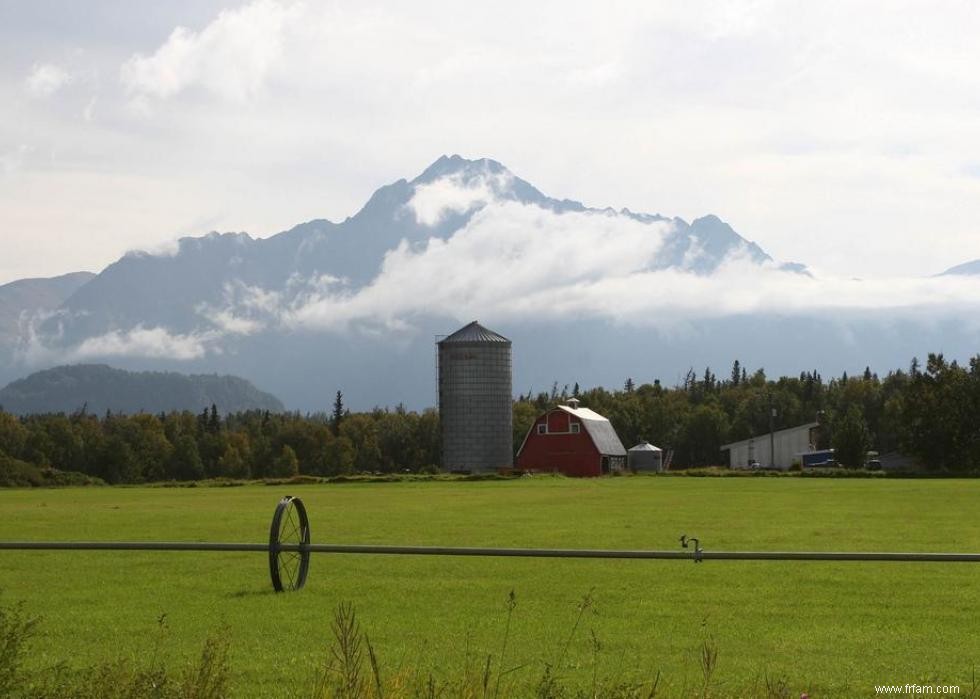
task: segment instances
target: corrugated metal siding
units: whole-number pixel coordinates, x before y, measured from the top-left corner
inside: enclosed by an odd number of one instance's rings
[[[512,421],[511,342],[474,322],[438,343],[439,369],[439,400],[443,466],[448,470],[491,471],[512,466]]]
[[[763,468],[772,464],[781,469],[788,469],[801,452],[809,451],[815,436],[812,432],[818,427],[818,423],[809,423],[796,427],[776,431],[773,436],[775,449],[774,458],[770,458],[770,434],[764,434],[739,442],[723,445],[722,449],[729,449],[729,464],[731,468],[746,468],[752,460],[758,461]]]
[[[627,458],[628,468],[634,471],[660,472],[663,470],[662,457],[662,450],[648,443],[644,442],[629,449]]]

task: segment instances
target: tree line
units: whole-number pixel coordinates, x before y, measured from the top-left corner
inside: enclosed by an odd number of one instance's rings
[[[822,425],[819,448],[833,446],[842,465],[860,467],[868,450],[905,452],[933,472],[974,473],[980,465],[980,354],[964,366],[931,353],[923,367],[914,359],[907,370],[890,371],[883,379],[868,368],[860,375],[824,379],[816,370],[770,380],[761,369],[750,373],[735,360],[730,373],[721,379],[710,370],[688,372],[679,386],[665,388],[659,381],[637,385],[630,377],[620,390],[553,386],[551,391],[518,396],[514,404],[513,439],[515,453],[538,414],[572,397],[609,419],[627,448],[644,438],[673,453],[674,468],[724,464],[721,445],[769,432],[771,418],[776,430],[818,420]],[[49,467],[100,478],[111,484],[210,478],[274,478],[298,475],[330,476],[366,472],[435,472],[440,462],[440,431],[437,411],[413,412],[400,407],[355,413],[346,410],[339,390],[331,413],[304,414],[253,410],[222,416],[215,404],[197,414],[186,412],[93,415],[85,412],[18,417],[0,410],[0,483],[11,482],[10,473]]]
[[[19,418],[0,410],[0,483],[5,461],[7,470],[50,467],[94,476],[112,484],[212,478],[286,478],[300,474],[326,476],[364,472],[434,471],[439,461],[439,420],[434,409],[418,413],[402,408],[353,414],[344,409],[339,391],[333,413],[306,415],[253,410],[222,416],[215,404],[198,414],[186,412],[93,415],[88,413],[31,415]]]
[[[776,430],[813,422],[821,423],[819,448],[835,447],[837,460],[847,467],[861,467],[869,450],[904,453],[932,472],[964,473],[980,471],[980,355],[971,358],[966,366],[945,359],[942,354],[930,354],[923,368],[915,358],[907,370],[895,370],[882,377],[867,368],[860,375],[824,378],[816,370],[770,380],[761,368],[750,373],[737,359],[728,374],[719,377],[708,367],[702,373],[690,369],[678,387],[663,387],[659,381],[639,385],[628,377],[621,390],[567,388],[554,385],[549,393],[521,395],[515,404],[514,433],[517,446],[537,415],[552,405],[572,397],[610,420],[627,449],[643,439],[673,453],[673,468],[728,465],[720,446],[770,432],[770,421]]]

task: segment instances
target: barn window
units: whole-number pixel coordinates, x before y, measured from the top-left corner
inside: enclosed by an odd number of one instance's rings
[[[580,431],[580,425],[577,423],[572,423],[570,427],[570,430],[572,434],[578,434]]]
[[[547,432],[547,425],[546,423],[542,423],[537,426],[537,430],[538,434],[546,434]]]

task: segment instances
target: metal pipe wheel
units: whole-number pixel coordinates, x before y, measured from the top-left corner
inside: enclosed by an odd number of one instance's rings
[[[310,525],[305,507],[298,497],[284,496],[277,505],[270,528],[269,551],[270,576],[274,590],[278,592],[299,590],[304,586],[308,573],[310,557]]]

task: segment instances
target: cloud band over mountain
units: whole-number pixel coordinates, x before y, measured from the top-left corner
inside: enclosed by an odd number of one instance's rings
[[[767,314],[839,319],[911,320],[927,323],[940,318],[973,317],[980,308],[980,276],[966,275],[865,280],[806,273],[781,265],[736,235],[721,248],[709,235],[681,229],[680,220],[621,211],[592,209],[547,198],[537,192],[524,198],[515,194],[524,183],[493,161],[447,160],[408,186],[402,202],[391,202],[380,222],[415,224],[412,240],[402,237],[384,254],[376,273],[363,285],[337,274],[292,272],[280,285],[266,286],[230,275],[217,299],[196,303],[190,323],[181,329],[142,321],[88,336],[72,344],[61,344],[62,330],[46,336],[32,326],[17,354],[28,363],[119,357],[141,357],[188,361],[223,352],[228,344],[259,333],[325,332],[411,335],[427,317],[461,321],[478,316],[496,324],[512,321],[596,319],[672,333],[677,327],[707,319]],[[179,261],[180,248],[161,253],[162,257]],[[58,327],[71,320],[72,310],[61,311]],[[236,235],[232,242],[240,248],[252,239]],[[200,248],[208,237],[187,248]],[[240,256],[226,262],[234,268]]]
[[[478,210],[463,227],[446,239],[431,237],[420,247],[403,241],[386,255],[379,275],[365,287],[351,290],[332,278],[328,284],[314,283],[290,296],[263,289],[248,289],[248,297],[265,299],[261,307],[250,301],[223,309],[223,317],[236,322],[312,330],[343,330],[360,324],[403,329],[419,315],[438,315],[462,320],[473,316],[502,321],[540,317],[598,317],[635,325],[656,326],[707,318],[757,313],[871,316],[886,312],[893,316],[925,320],[934,315],[956,316],[980,309],[980,276],[862,279],[797,273],[772,262],[757,263],[738,247],[725,256],[710,275],[690,269],[700,253],[697,243],[689,249],[681,265],[652,270],[674,223],[666,220],[644,222],[624,213],[608,211],[556,212],[535,204],[522,204],[495,194],[501,178],[491,176],[463,185],[458,177],[445,177],[417,188],[407,207],[421,224],[433,225],[449,214]],[[218,326],[234,332],[229,322]]]

